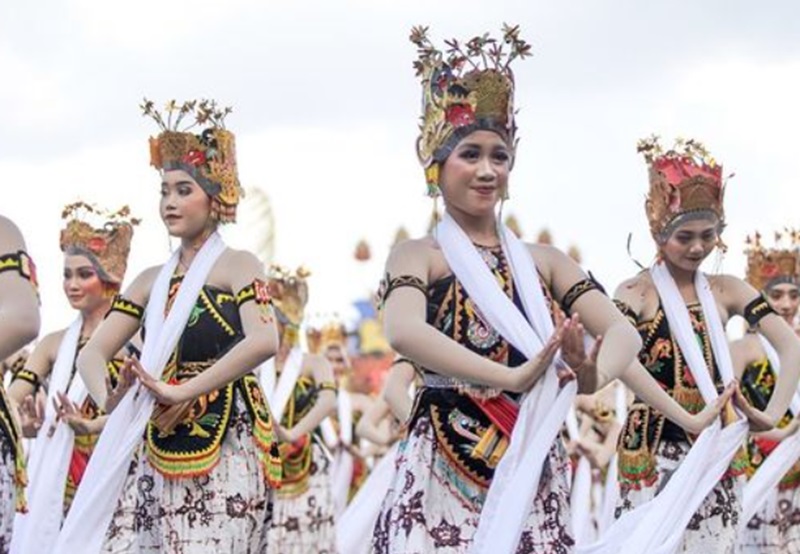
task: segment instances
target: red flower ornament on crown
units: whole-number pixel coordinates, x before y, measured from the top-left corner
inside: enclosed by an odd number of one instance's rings
[[[158,136],[150,138],[150,164],[161,171],[181,169],[189,173],[212,199],[215,205],[215,210],[221,223],[235,222],[237,205],[243,193],[238,177],[234,134],[225,128],[225,119],[232,111],[231,107],[219,108],[213,100],[187,101],[179,105],[174,99],[167,103],[163,114],[155,109],[153,102],[145,99],[141,107],[144,115],[152,118],[159,125],[161,132]],[[199,134],[192,130],[200,128]]]
[[[80,201],[64,207],[61,218],[67,220],[65,228],[60,233],[60,249],[67,254],[82,255],[87,257],[96,269],[101,280],[114,285],[120,285],[125,275],[134,226],[139,224],[139,220],[130,216],[130,209],[126,206],[115,212],[109,212]],[[89,220],[96,220],[94,226]]]
[[[531,47],[519,37],[519,27],[504,25],[502,39],[491,38],[488,34],[475,37],[463,44],[454,38],[445,42],[446,52],[439,51],[427,37],[428,27],[413,27],[409,40],[417,46],[418,57],[413,66],[421,80],[423,95],[420,135],[417,141],[417,154],[425,172],[429,196],[438,196],[440,166],[460,140],[475,130],[492,130],[501,135],[513,152],[517,142],[513,97],[514,77],[510,65],[513,60],[531,55]]]
[[[775,232],[774,237],[774,245],[770,248],[765,247],[762,242],[761,234],[757,232],[746,238],[745,252],[747,260],[746,280],[755,288],[762,291],[766,291],[773,286],[784,283],[800,285],[800,231],[792,229],[786,229],[782,232]]]
[[[666,240],[678,216],[695,213],[699,218],[710,213],[718,218],[721,228],[724,226],[724,181],[722,175],[722,166],[716,163],[702,144],[694,139],[687,140],[677,139],[674,148],[664,151],[657,136],[653,135],[649,138],[640,140],[637,146],[637,151],[643,154],[649,169],[649,189],[645,207],[652,236],[659,242]]]

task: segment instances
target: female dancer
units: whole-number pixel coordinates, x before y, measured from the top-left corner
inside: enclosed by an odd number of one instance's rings
[[[674,148],[664,152],[655,136],[638,144],[649,166],[650,189],[646,206],[651,233],[658,249],[658,259],[654,266],[622,284],[616,294],[621,308],[639,330],[644,344],[638,358],[663,388],[686,410],[698,412],[735,378],[723,324],[734,314],[743,316],[752,328],[758,328],[778,350],[782,362],[791,367],[779,379],[774,396],[764,413],[750,407],[737,388],[735,400],[753,430],[768,430],[786,409],[800,373],[800,344],[786,323],[771,310],[765,301],[753,288],[737,278],[725,275],[705,276],[698,267],[721,242],[720,234],[724,226],[722,169],[696,140],[678,141]],[[656,517],[649,525],[640,525],[638,530],[659,544],[670,544],[685,552],[730,552],[734,546],[740,522],[742,476],[748,462],[743,447],[748,426],[729,411],[726,429],[710,428],[694,445],[704,454],[693,457],[686,456],[695,440],[694,432],[671,420],[638,397],[630,408],[619,450],[620,499],[617,515],[633,510],[659,494],[666,483],[690,496],[666,506],[663,513],[680,519],[671,530],[665,518]]]
[[[506,197],[516,142],[513,99],[514,80],[508,63],[529,54],[529,46],[519,38],[519,28],[506,28],[501,41],[479,36],[464,44],[449,40],[450,54],[446,59],[428,39],[424,28],[413,29],[411,38],[421,53],[416,67],[423,80],[424,112],[418,150],[431,194],[443,196],[446,214],[431,236],[398,244],[389,256],[383,298],[386,333],[394,349],[423,367],[424,385],[416,397],[407,438],[399,447],[396,477],[386,497],[374,531],[373,546],[377,552],[463,552],[471,547],[484,552],[489,538],[497,552],[520,551],[570,552],[574,543],[568,525],[568,463],[558,435],[577,388],[593,392],[597,380],[624,376],[631,388],[644,394],[672,417],[699,428],[715,417],[715,406],[695,420],[668,398],[633,360],[641,342],[610,301],[568,256],[551,247],[523,244],[504,226],[498,225],[497,204]],[[585,355],[582,320],[591,334],[604,336],[596,364]],[[573,317],[559,317],[559,302]],[[556,369],[551,363],[560,347],[561,355]],[[579,385],[568,381],[572,372],[573,367]],[[536,388],[520,403],[520,393]],[[502,470],[503,479],[493,479]]]
[[[780,482],[771,487],[766,499],[749,520],[740,534],[738,551],[744,553],[800,553],[800,461],[795,454],[788,462],[794,465],[787,472],[774,475],[771,480]],[[798,237],[794,230],[776,234],[779,243],[773,248],[763,247],[759,233],[748,239],[747,257],[748,261],[746,281],[766,297],[770,305],[790,326],[794,326],[800,304],[800,256],[797,249]],[[773,393],[778,374],[775,368],[780,366],[780,361],[774,348],[759,333],[751,332],[731,345],[734,367],[741,376],[743,394],[758,409],[766,409]],[[776,429],[750,437],[748,441],[749,465],[748,476],[761,471],[772,471],[769,467],[763,465],[772,452],[776,452],[780,442],[798,430],[798,420],[795,416],[800,415],[800,404],[796,395],[791,404],[791,410],[784,415]],[[780,246],[781,239],[788,239],[788,245]]]
[[[13,401],[30,405],[42,383],[49,382],[49,392],[45,410],[44,432],[40,431],[28,461],[29,487],[28,491],[29,511],[16,517],[12,552],[47,552],[51,550],[61,525],[61,512],[66,515],[105,420],[94,401],[89,397],[82,379],[76,375],[75,358],[108,312],[124,278],[133,230],[138,221],[130,218],[127,206],[115,213],[107,213],[79,201],[65,208],[61,216],[68,221],[60,236],[60,246],[64,256],[63,290],[72,308],[80,314],[69,327],[45,336],[29,356],[24,368],[16,373],[8,392]],[[119,353],[108,363],[108,378],[115,383],[124,353]],[[95,227],[90,223],[90,219],[102,219],[102,225]]]
[[[36,338],[40,324],[35,268],[27,253],[23,237],[15,224],[5,217],[0,216],[0,359],[4,360]],[[25,482],[24,459],[21,447],[21,435],[13,408],[6,397],[3,382],[0,380],[0,554],[8,554],[11,541],[14,516],[17,511],[24,509],[25,503],[23,493]]]
[[[346,350],[346,330],[340,322],[330,322],[320,328],[310,330],[309,335],[313,334],[319,345],[318,349],[331,365],[337,387],[337,408],[334,416],[323,423],[323,438],[327,433],[334,460],[331,475],[333,497],[337,516],[340,515],[368,476],[367,457],[370,453],[361,447],[357,439],[361,438],[357,431],[357,426],[374,403],[373,399],[366,394],[350,390],[350,380],[353,371]]]
[[[269,283],[281,338],[279,349],[275,357],[275,372],[277,380],[270,402],[275,420],[280,422],[276,429],[282,441],[283,479],[281,487],[276,493],[268,536],[268,552],[278,554],[335,553],[334,505],[331,488],[329,456],[320,435],[319,426],[336,408],[336,387],[331,366],[321,355],[303,353],[298,343],[300,329],[308,296],[307,273],[302,267],[293,274],[276,266],[271,273]]]
[[[233,134],[223,126],[230,109],[218,109],[213,101],[169,103],[163,116],[146,100],[142,110],[158,122],[162,133],[150,140],[151,164],[161,171],[160,213],[170,235],[181,239],[181,246],[164,266],[151,268],[138,275],[78,356],[78,367],[94,400],[111,412],[60,535],[54,552],[255,552],[264,549],[270,488],[279,478],[279,460],[270,414],[253,370],[277,350],[277,334],[262,266],[252,253],[227,249],[216,231],[219,224],[234,221],[240,191]],[[124,365],[134,373],[139,385],[130,391],[131,380],[122,375],[121,384],[108,396],[103,383],[106,364],[143,325],[144,338],[141,359],[128,358]],[[179,127],[187,116],[204,129],[197,135]]]

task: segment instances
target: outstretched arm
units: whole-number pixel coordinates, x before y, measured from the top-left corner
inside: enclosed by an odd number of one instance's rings
[[[39,332],[40,324],[39,303],[35,288],[35,272],[32,274],[24,268],[0,272],[0,359],[5,359],[36,338]],[[18,228],[7,218],[0,216],[0,255],[13,254],[26,250],[25,242]],[[30,278],[26,277],[26,270]]]

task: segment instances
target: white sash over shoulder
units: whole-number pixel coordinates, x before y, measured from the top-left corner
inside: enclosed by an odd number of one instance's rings
[[[581,554],[616,554],[620,552],[644,552],[660,554],[671,554],[677,550],[690,519],[727,470],[736,452],[743,444],[748,432],[748,423],[741,419],[724,428],[718,420],[702,432],[677,470],[655,498],[632,511],[622,515],[596,543],[577,549]],[[652,267],[650,272],[663,306],[669,325],[706,404],[714,402],[718,396],[711,373],[695,335],[686,305],[667,267],[662,263]],[[697,271],[695,285],[702,308],[707,332],[710,336],[713,354],[724,384],[731,383],[734,377],[728,342],[716,303],[705,275]]]
[[[507,451],[496,468],[475,535],[471,552],[497,554],[514,552],[527,521],[547,456],[564,422],[577,390],[577,383],[571,382],[561,389],[554,365],[548,369],[538,383],[523,399]],[[528,359],[536,357],[554,331],[552,318],[532,256],[527,247],[504,224],[498,227],[503,249],[524,309],[524,314],[501,289],[497,281],[468,237],[449,214],[445,214],[436,231],[436,236],[448,265],[479,310],[484,320]]]
[[[27,490],[29,511],[25,514],[19,513],[15,517],[10,553],[15,554],[25,554],[33,552],[50,552],[58,535],[63,517],[64,492],[73,450],[75,434],[68,424],[58,421],[54,403],[57,393],[66,391],[69,400],[81,406],[87,398],[87,391],[81,376],[76,373],[67,391],[74,365],[83,321],[80,315],[70,326],[63,335],[52,370],[43,424],[34,443],[28,462],[29,483]]]
[[[96,446],[53,551],[57,554],[96,554],[100,551],[126,478],[134,452],[141,442],[155,403],[154,397],[142,386],[130,389],[110,416]],[[156,378],[160,377],[182,334],[200,292],[213,266],[225,249],[225,244],[216,232],[209,237],[192,262],[168,314],[165,318],[170,282],[178,263],[180,250],[176,250],[168,262],[162,267],[154,284],[146,307],[145,324],[146,335],[140,363],[150,375]]]

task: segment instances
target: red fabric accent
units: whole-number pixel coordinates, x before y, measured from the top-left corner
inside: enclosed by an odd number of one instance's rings
[[[678,186],[686,180],[697,176],[701,176],[713,182],[721,188],[722,184],[722,167],[718,165],[713,167],[697,165],[693,159],[689,158],[680,158],[664,157],[654,161],[653,165],[659,172],[663,174],[667,182],[673,186]]]
[[[500,430],[505,436],[510,437],[512,431],[519,413],[519,405],[503,394],[493,398],[484,400],[480,399],[472,399],[481,410]]]
[[[770,455],[774,449],[778,446],[779,442],[766,439],[762,438],[754,438],[754,442],[765,457]]]
[[[81,481],[87,466],[89,457],[73,450],[68,473],[73,484],[77,487]]]

